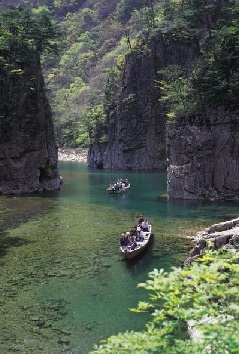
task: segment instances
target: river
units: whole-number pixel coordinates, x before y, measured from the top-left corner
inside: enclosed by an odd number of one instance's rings
[[[127,330],[142,330],[150,315],[131,313],[128,308],[136,307],[138,302],[149,298],[145,289],[137,289],[137,284],[146,281],[149,272],[155,268],[169,270],[174,266],[181,266],[193,244],[184,236],[192,235],[210,225],[224,220],[232,215],[238,216],[238,205],[231,203],[204,203],[179,201],[169,202],[165,196],[166,190],[166,174],[157,172],[115,171],[94,170],[87,167],[85,163],[69,162],[59,162],[59,168],[64,180],[60,191],[50,193],[19,196],[0,196],[0,220],[1,224],[0,243],[1,282],[0,295],[1,314],[0,319],[0,330],[1,336],[0,353],[75,353],[86,354],[103,339]],[[137,260],[125,261],[119,251],[118,243],[120,233],[128,230],[136,221],[138,214],[143,214],[152,225],[153,238],[146,252]],[[105,190],[109,183],[121,177],[128,178],[132,187],[127,193],[118,195],[108,195]]]

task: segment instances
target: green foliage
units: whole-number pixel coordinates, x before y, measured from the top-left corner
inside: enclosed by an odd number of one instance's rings
[[[48,10],[44,7],[40,8],[36,11],[30,12],[29,10],[22,7],[11,7],[2,10],[0,14],[0,47],[1,55],[6,57],[6,60],[20,60],[20,55],[24,58],[27,56],[27,52],[30,51],[35,50],[41,53],[46,50],[52,51],[56,52],[56,44],[53,40],[57,37],[57,33],[51,20],[50,19]]]
[[[169,66],[160,72],[162,78],[159,83],[159,87],[162,92],[162,96],[161,100],[167,108],[167,114],[170,119],[203,110],[208,107],[213,107],[223,106],[227,109],[234,109],[238,106],[239,92],[239,65],[239,41],[238,0],[229,2],[231,7],[217,7],[214,1],[170,1],[162,3],[156,7],[156,22],[161,17],[157,27],[161,30],[168,45],[173,50],[174,43],[191,44],[196,48],[198,52],[194,60],[189,63],[181,64],[180,71],[178,66]]]
[[[0,13],[0,98],[0,126],[3,135],[7,136],[6,132],[10,131],[10,126],[6,119],[9,114],[9,102],[13,105],[12,98],[12,87],[17,86],[20,81],[33,63],[32,58],[37,59],[43,52],[48,51],[56,53],[56,44],[54,40],[56,36],[56,31],[53,26],[46,8],[41,8],[37,11],[32,12],[26,8],[15,6],[16,7],[3,8]],[[36,131],[36,126],[33,118],[36,114],[36,107],[29,105],[26,117],[29,118],[29,131]],[[32,98],[34,101],[35,83],[35,77],[32,76],[31,81],[28,85],[29,95],[33,94]]]
[[[69,50],[63,55],[60,62],[60,66],[62,67],[62,74],[67,76],[71,81],[76,76],[80,77],[84,80],[86,80],[88,76],[90,69],[93,65],[95,61],[95,53],[91,50],[81,42],[78,42],[73,44]]]
[[[165,1],[153,0],[104,0],[88,1],[44,0],[31,2],[23,0],[32,8],[31,12],[16,7],[6,10],[10,12],[4,20],[5,24],[0,26],[0,65],[4,66],[7,52],[9,57],[14,56],[13,74],[21,75],[21,61],[24,55],[29,56],[29,47],[40,51],[57,133],[58,143],[76,145],[86,141],[85,137],[96,128],[88,129],[93,123],[86,111],[91,111],[91,95],[95,96],[95,104],[103,107],[102,117],[112,117],[111,112],[116,108],[120,90],[120,78],[123,67],[118,65],[120,59],[123,64],[126,54],[133,53],[139,55],[154,51],[160,41],[168,55],[169,67],[160,68],[158,86],[161,92],[161,103],[165,106],[168,118],[173,119],[212,107],[222,105],[230,110],[238,106],[239,92],[239,49],[238,41],[239,35],[239,7],[238,0],[229,0],[222,4],[213,0],[169,0]],[[50,17],[50,14],[55,17],[63,34],[59,41],[55,23]],[[195,59],[188,62],[182,57],[187,50]],[[60,49],[59,58],[55,57],[57,43]],[[65,135],[63,127],[70,131]],[[0,19],[4,17],[4,11],[0,14]],[[11,30],[7,26],[10,19]],[[88,135],[88,142],[93,138]],[[86,125],[86,117],[90,118]],[[70,136],[75,138],[70,142]],[[70,133],[71,126],[74,131]],[[161,62],[159,57],[156,61]]]
[[[158,82],[161,93],[162,94],[161,101],[165,103],[169,110],[167,114],[169,120],[174,118],[178,115],[182,115],[193,111],[195,107],[195,99],[194,99],[196,91],[194,90],[191,82],[186,70],[176,65],[171,65],[173,66],[168,66],[160,72],[164,79]]]
[[[108,80],[108,76],[111,71],[117,72],[117,79],[119,76],[119,58],[123,56],[129,50],[124,34],[122,37],[121,28],[110,18],[107,19],[107,25],[100,22],[97,13],[98,9],[95,4],[96,9],[84,8],[77,16],[73,14],[69,14],[61,25],[65,32],[66,43],[57,68],[52,69],[48,74],[48,86],[51,92],[51,104],[53,108],[54,118],[56,128],[58,144],[62,144],[61,133],[61,127],[65,126],[68,120],[72,120],[78,121],[78,125],[81,129],[77,129],[76,139],[71,143],[80,145],[82,141],[86,142],[86,135],[95,131],[95,125],[94,120],[95,114],[91,117],[89,113],[92,111],[92,97],[93,95],[95,104],[106,108],[104,93]],[[75,84],[76,79],[82,81],[82,87],[73,91],[72,88]],[[86,17],[90,19],[89,23],[85,22]],[[106,117],[105,112],[102,112],[102,116]],[[92,136],[88,135],[88,141]],[[85,121],[88,116],[89,122]],[[67,100],[64,98],[67,94]]]
[[[212,50],[208,53],[204,53],[201,62],[197,78],[197,90],[199,91],[204,103],[213,106],[223,105],[228,108],[236,108],[238,104],[239,94],[239,20],[232,20],[229,24],[225,25],[215,33],[215,37],[213,41]]]
[[[95,98],[91,96],[91,101],[89,106],[85,109],[84,114],[85,125],[86,125],[88,129],[89,139],[97,139],[97,130],[98,126],[103,124],[105,120],[105,115],[104,108],[102,104],[98,104],[98,106],[95,102]],[[104,140],[102,141],[101,137],[98,136],[98,141],[99,143],[104,142]]]
[[[146,325],[146,330],[142,332],[128,332],[111,337],[101,345],[95,347],[93,353],[118,353],[122,352],[133,353],[189,353],[238,353],[238,334],[239,303],[238,296],[239,274],[238,266],[239,256],[234,250],[223,250],[217,251],[210,251],[201,259],[188,268],[174,268],[170,273],[155,269],[149,273],[149,280],[137,286],[149,290],[149,302],[139,302],[138,308],[131,310],[135,312],[150,311],[153,320]],[[187,323],[193,324],[196,330],[195,334],[200,335],[197,340],[192,341],[187,331]]]
[[[54,24],[53,21],[50,17],[50,10],[45,6],[43,6],[32,10],[33,20],[33,25],[31,31],[32,36],[34,40],[36,48],[40,53],[47,51],[52,52],[56,54],[58,53],[57,48],[57,44],[56,39],[60,37],[60,33],[55,22]]]
[[[119,22],[125,25],[130,19],[132,15],[135,10],[138,10],[143,7],[144,1],[142,0],[121,0],[118,5],[115,12],[116,18]]]

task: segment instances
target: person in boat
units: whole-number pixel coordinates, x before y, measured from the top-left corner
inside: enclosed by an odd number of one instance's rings
[[[123,179],[119,179],[117,182],[118,186],[119,184],[119,189],[125,189],[125,183]]]
[[[137,225],[134,226],[133,225],[130,231],[130,235],[137,236]]]
[[[126,232],[126,234],[124,236],[125,242],[125,246],[128,246],[130,242],[130,232]]]
[[[135,236],[131,234],[129,238],[129,243],[128,245],[132,251],[134,249],[137,247],[136,238]]]
[[[119,192],[119,184],[117,183],[115,183],[113,187],[115,189],[113,190],[117,192],[118,190]]]
[[[121,232],[120,239],[120,246],[125,249],[127,246],[129,242],[128,236],[126,234],[122,233]]]
[[[138,223],[141,227],[141,225],[145,218],[144,219],[143,215],[139,215],[138,217],[139,219],[138,218]]]
[[[144,240],[144,233],[141,227],[138,225],[137,228],[137,232],[136,241],[141,242]]]
[[[147,220],[148,219],[144,219],[142,222],[141,226],[143,231],[146,232],[150,231],[149,230],[149,224]]]
[[[125,237],[124,233],[121,233],[120,238],[120,245],[121,247],[125,246]]]
[[[114,183],[110,183],[108,189],[109,190],[114,190]]]

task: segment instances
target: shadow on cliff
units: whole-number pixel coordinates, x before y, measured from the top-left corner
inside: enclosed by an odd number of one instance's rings
[[[20,247],[32,243],[36,241],[29,241],[24,239],[20,237],[10,237],[6,235],[6,232],[0,235],[0,258],[2,258],[7,255],[8,250],[12,247]]]

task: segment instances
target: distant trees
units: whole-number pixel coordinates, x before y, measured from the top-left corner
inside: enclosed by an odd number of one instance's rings
[[[125,25],[130,20],[132,13],[136,10],[138,10],[143,7],[144,1],[145,0],[121,0],[119,3],[117,8],[116,9],[115,14],[117,19],[120,23]]]

